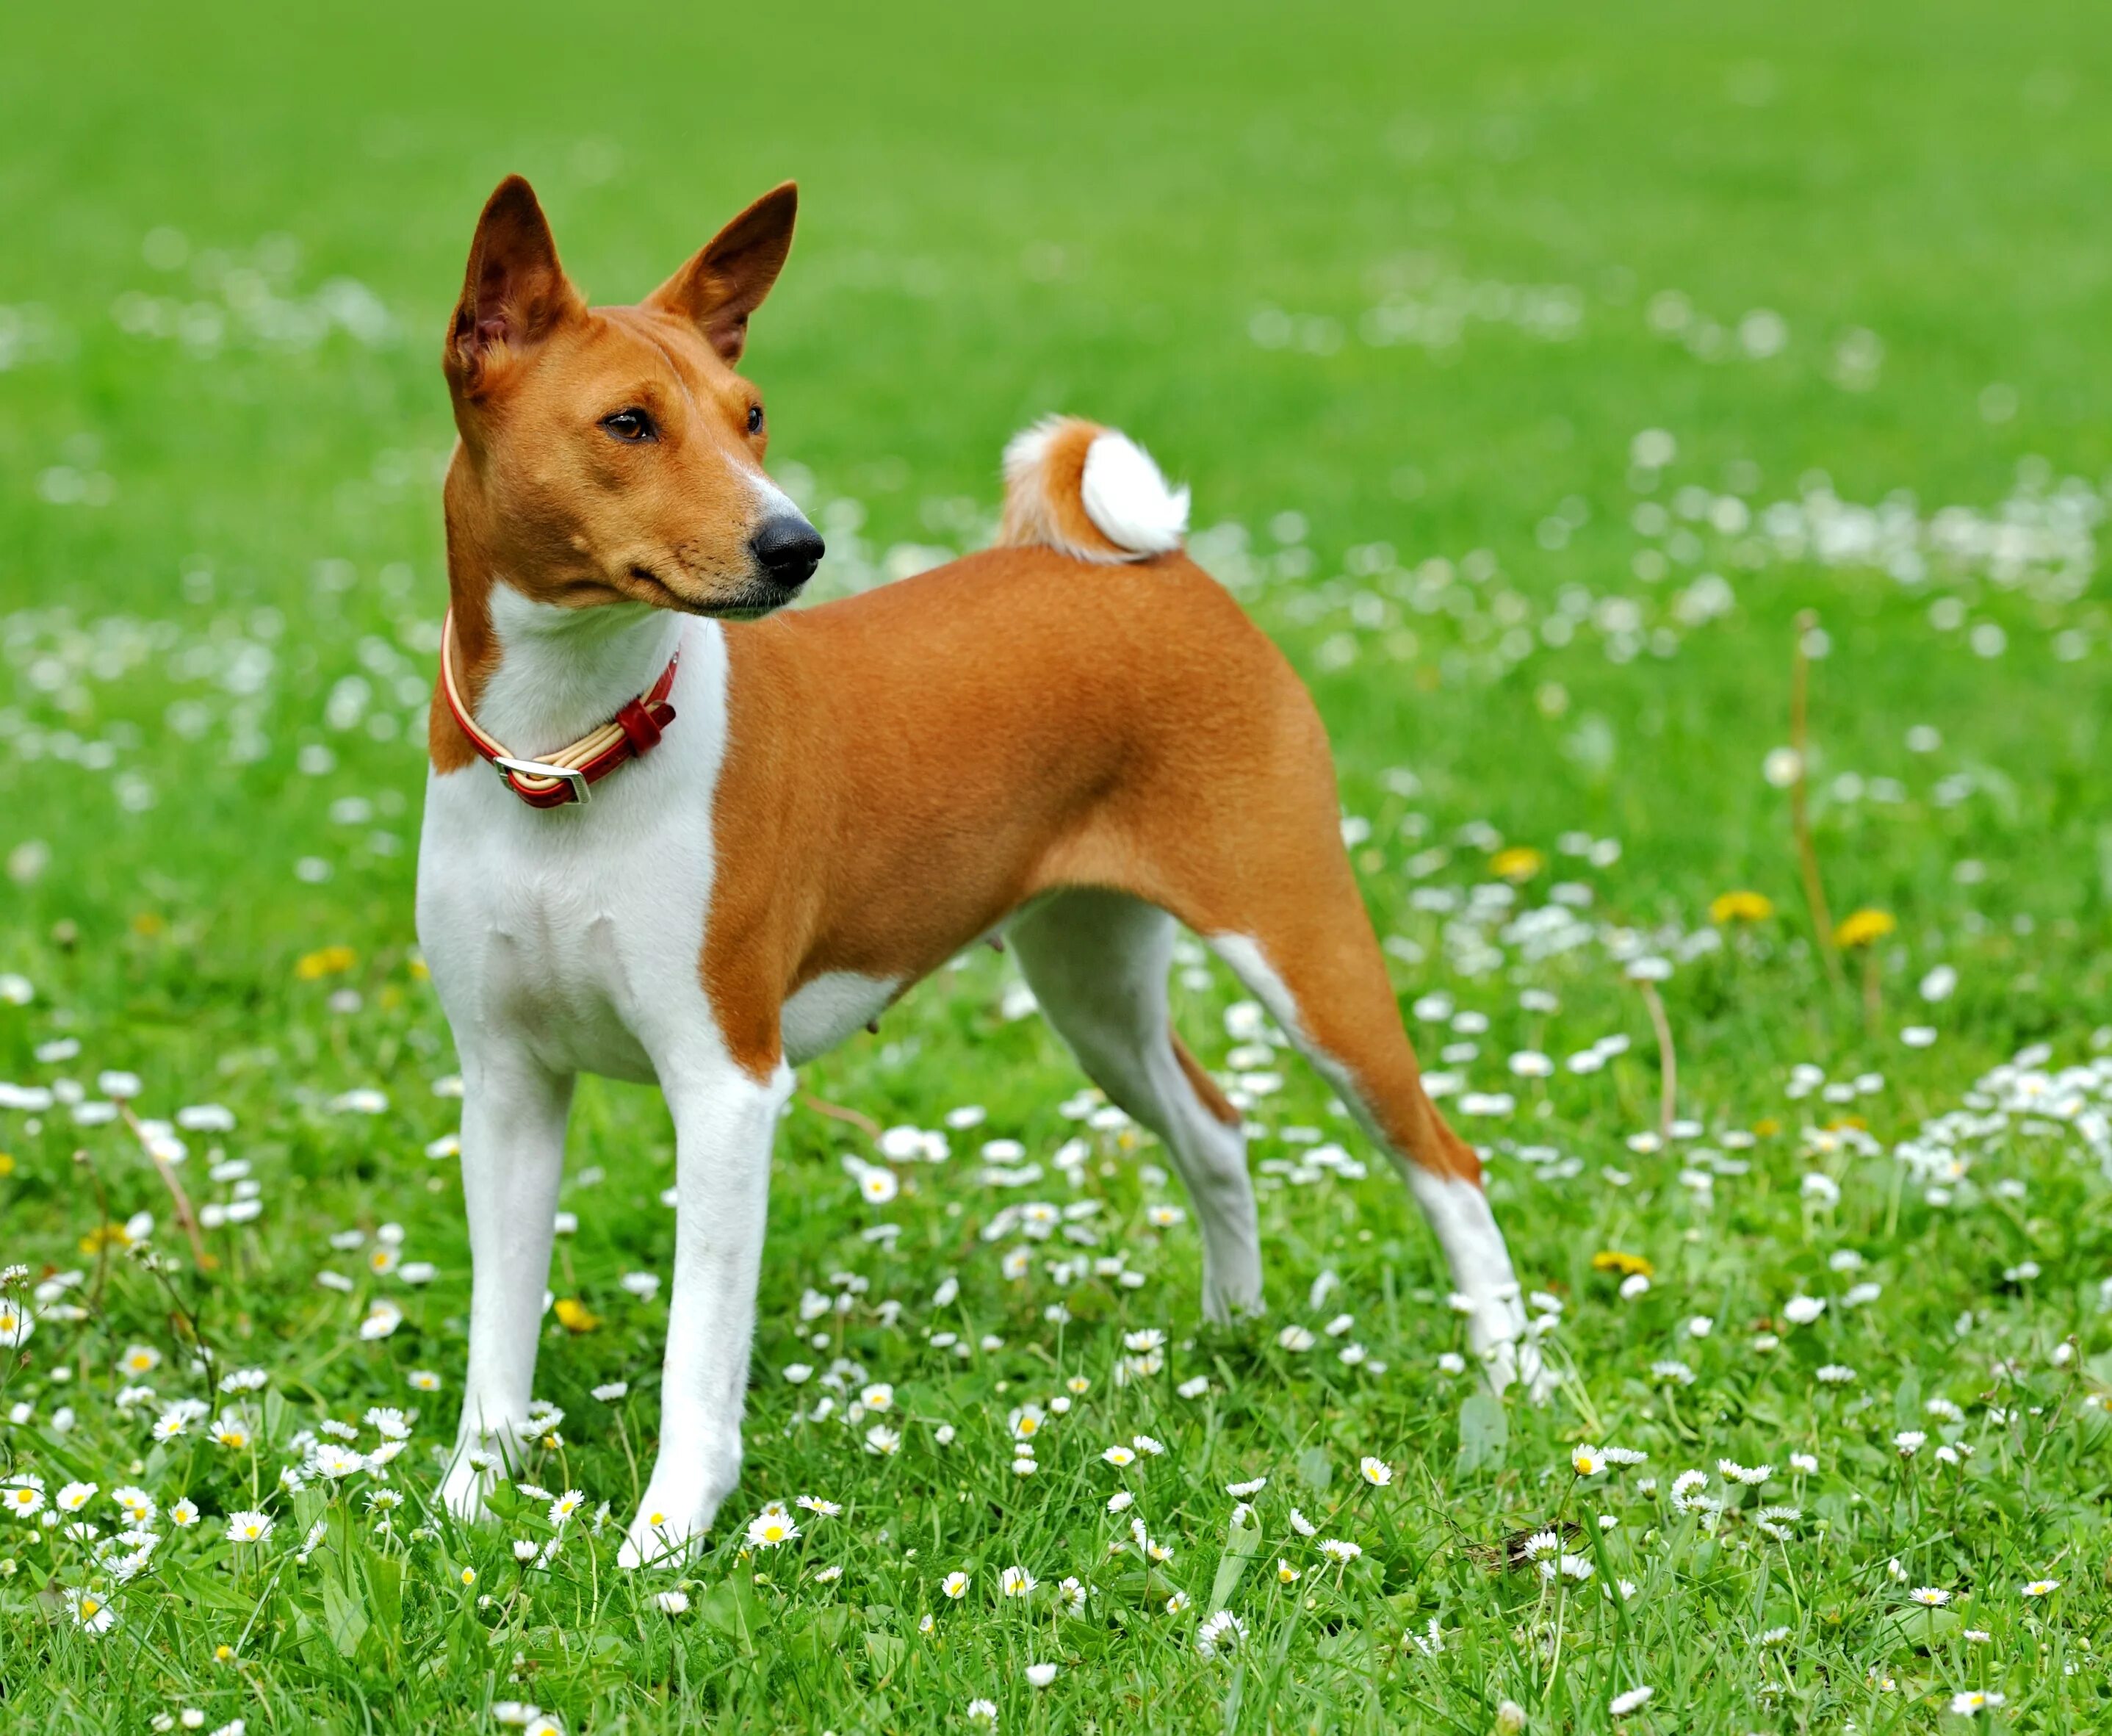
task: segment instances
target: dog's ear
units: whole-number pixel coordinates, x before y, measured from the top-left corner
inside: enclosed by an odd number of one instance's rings
[[[465,397],[476,397],[508,356],[533,347],[564,320],[584,310],[584,302],[562,270],[548,223],[528,181],[512,175],[501,183],[484,207],[472,243],[462,294],[453,314],[443,363],[451,385]]]
[[[789,253],[797,209],[797,185],[787,181],[760,198],[725,226],[717,236],[647,299],[647,306],[680,313],[694,322],[704,337],[730,366],[737,363],[744,349],[749,317],[768,294]]]

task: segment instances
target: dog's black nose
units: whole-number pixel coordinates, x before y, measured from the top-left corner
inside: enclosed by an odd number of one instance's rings
[[[750,549],[753,558],[773,582],[788,589],[797,589],[810,577],[826,551],[822,538],[810,523],[797,515],[785,515],[770,520],[751,538]]]

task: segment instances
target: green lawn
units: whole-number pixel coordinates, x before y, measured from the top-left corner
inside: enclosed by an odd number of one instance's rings
[[[978,1730],[1095,1731],[1513,1729],[1719,1732],[2105,1728],[2112,1306],[2112,621],[2096,544],[2112,489],[2105,312],[2112,286],[2112,66],[2092,7],[1556,6],[1467,9],[1076,8],[1019,13],[350,10],[297,36],[268,8],[33,9],[10,19],[0,83],[0,1262],[24,1262],[0,1305],[0,1720],[10,1730],[481,1729]],[[437,480],[453,435],[437,360],[476,210],[509,170],[536,183],[573,276],[602,299],[641,295],[758,190],[800,180],[801,235],[747,364],[770,395],[774,466],[830,537],[821,591],[878,584],[988,538],[1004,437],[1054,408],[1122,425],[1195,490],[1197,549],[1309,677],[1334,730],[1352,847],[1422,1060],[1474,1141],[1562,1380],[1545,1408],[1477,1392],[1434,1246],[1377,1155],[1200,953],[1180,967],[1181,1029],[1254,1121],[1272,1312],[1237,1332],[1200,1326],[1197,1242],[1153,1143],[1097,1107],[995,954],[965,958],[808,1074],[781,1137],[742,1485],[702,1561],[632,1576],[614,1555],[653,1442],[666,1292],[674,1152],[655,1095],[589,1081],[576,1109],[558,1259],[539,1388],[566,1415],[498,1521],[466,1530],[426,1508],[456,1420],[468,1291],[448,1032],[416,959],[411,914],[426,703],[444,592]],[[1806,908],[1784,776],[1800,612],[1808,611],[1811,832],[1830,910],[1896,924],[1835,964]],[[899,1160],[813,1103],[946,1136],[949,1157]],[[173,1137],[211,1264],[201,1270],[146,1146]],[[749,1520],[804,1494],[795,1540],[750,1545]],[[867,1204],[844,1158],[890,1164],[899,1196]],[[354,1428],[358,1469],[322,1474],[330,1424]],[[1649,1456],[1580,1475],[1572,1453],[1610,1446]],[[1677,1057],[1668,1100],[1651,997]]]

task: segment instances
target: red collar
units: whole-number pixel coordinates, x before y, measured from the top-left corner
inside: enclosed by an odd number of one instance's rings
[[[648,692],[626,703],[611,719],[581,739],[539,760],[517,758],[476,723],[457,688],[454,669],[452,610],[444,619],[439,659],[442,690],[453,717],[476,752],[497,769],[502,781],[526,804],[540,809],[589,800],[589,788],[629,759],[643,756],[657,745],[677,713],[667,699],[676,676],[679,649]]]

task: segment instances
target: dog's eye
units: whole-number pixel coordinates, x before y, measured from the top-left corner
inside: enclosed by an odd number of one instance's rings
[[[759,434],[763,427],[764,417],[762,408],[759,405],[751,405],[747,414],[747,431],[751,435]]]
[[[642,444],[657,440],[657,430],[649,415],[638,408],[626,408],[603,418],[599,426],[612,437],[626,444]]]

